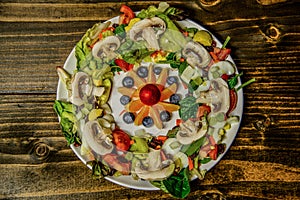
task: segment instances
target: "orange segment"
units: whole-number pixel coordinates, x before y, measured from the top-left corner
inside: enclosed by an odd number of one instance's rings
[[[166,82],[168,75],[168,71],[169,73],[168,68],[163,68],[156,82],[157,84],[164,85],[166,84]]]
[[[134,100],[130,102],[130,103],[125,106],[127,111],[132,112],[136,112],[140,110],[144,105],[141,101],[140,99],[136,99],[138,100]]]
[[[161,106],[163,106],[164,109],[171,113],[172,112],[179,110],[180,106],[178,105],[166,102],[161,102],[157,103]]]
[[[132,77],[134,80],[134,85],[137,87],[139,87],[145,84],[146,83],[144,79],[139,77],[133,70],[132,70],[128,72],[128,75]]]
[[[151,108],[150,106],[150,113],[149,113],[153,120],[155,125],[158,129],[162,129],[163,128],[163,124],[161,120],[160,119],[159,111],[156,106],[152,106]]]
[[[148,75],[147,79],[148,83],[155,83],[156,82],[156,78],[153,70],[153,66],[154,65],[150,64],[148,70]]]
[[[149,112],[150,106],[145,106],[147,105],[143,106],[141,110],[137,115],[135,119],[134,124],[138,126],[141,125],[144,118],[149,115]]]
[[[122,94],[122,95],[126,95],[130,97],[133,95],[136,89],[132,88],[120,87],[118,88],[118,92]]]
[[[166,88],[161,92],[161,96],[160,101],[162,101],[168,99],[169,99],[172,94],[176,93],[177,89],[177,85],[178,84],[174,83],[173,84]]]

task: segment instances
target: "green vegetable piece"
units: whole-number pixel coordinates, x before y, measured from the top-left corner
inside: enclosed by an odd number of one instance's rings
[[[67,119],[72,122],[75,123],[77,120],[74,114],[69,112],[63,111],[61,114],[61,118],[63,118]]]
[[[198,30],[197,28],[190,27],[188,28],[183,29],[187,32],[188,32],[188,36],[191,38],[195,37],[194,36]]]
[[[203,158],[200,162],[201,164],[205,164],[211,161],[211,158],[209,157],[205,158]]]
[[[150,18],[154,17],[157,13],[160,13],[156,7],[152,5],[151,5],[146,9],[142,9],[140,13],[136,15],[138,16],[137,17],[142,19],[146,18]]]
[[[169,193],[175,197],[180,198],[185,198],[190,192],[189,176],[188,175],[189,173],[187,168],[183,168],[177,176],[173,175],[168,178],[167,179],[162,181],[163,186]]]
[[[225,41],[222,46],[222,49],[225,49],[231,38],[229,37],[231,36],[227,36],[227,37]]]
[[[162,49],[163,50],[169,52],[176,52],[181,50],[181,46],[182,45],[178,44],[178,40],[177,42],[175,37],[174,39],[174,34],[178,34],[177,33],[173,33],[174,31],[175,30],[171,30],[167,29],[161,37],[160,36],[159,42]]]
[[[173,129],[169,130],[167,134],[168,138],[175,138],[177,133],[179,130],[179,126],[175,127]]]
[[[181,150],[184,153],[188,156],[190,156],[194,154],[199,151],[201,146],[203,145],[205,141],[205,137],[203,137],[199,139],[188,145],[184,145]]]
[[[104,91],[103,95],[101,95],[99,99],[100,99],[100,105],[101,105],[105,104],[108,100],[109,99],[112,87],[112,83],[110,79],[104,79],[103,81],[103,85],[105,88],[105,93]]]
[[[194,35],[193,39],[195,42],[199,42],[201,44],[205,46],[211,46],[213,40],[211,34],[208,32],[204,30],[200,30]]]
[[[190,118],[195,118],[196,116],[199,105],[196,101],[196,98],[192,96],[189,96],[183,99],[179,102],[180,106],[179,114],[180,114],[181,119],[185,121],[189,119]]]
[[[126,36],[125,27],[128,25],[124,24],[120,24],[122,25],[117,26],[114,31],[115,34],[119,36],[124,37]]]
[[[131,138],[135,141],[134,142],[131,146],[130,149],[130,151],[141,153],[146,153],[150,150],[149,149],[147,142],[144,138],[136,137]]]
[[[203,81],[201,77],[199,76],[193,79],[191,79],[189,83],[193,91],[197,90],[197,88],[201,85]]]
[[[97,41],[98,38],[97,37],[100,32],[105,29],[110,25],[110,22],[106,22],[108,23],[99,23],[95,24],[92,28],[90,28],[76,45],[75,50],[75,54],[77,62],[77,68],[78,70],[82,69],[81,70],[87,66],[89,66],[90,61],[94,58],[93,57],[91,53],[91,49],[90,47],[93,43]]]
[[[59,100],[55,100],[54,104],[53,108],[54,106],[54,109],[59,116],[61,116],[61,113],[64,111],[72,113],[75,113],[75,108],[73,104],[68,102],[66,102]]]
[[[168,31],[169,29],[170,34],[173,39],[174,42],[175,40],[177,44],[182,48],[186,45],[187,41],[183,35],[179,30],[172,20],[166,15],[164,14],[157,14],[158,17],[165,21]]]
[[[243,72],[239,73],[241,74],[237,74],[232,78],[228,80],[228,84],[230,89],[232,89],[237,85],[238,81],[238,77],[242,76],[243,74]]]

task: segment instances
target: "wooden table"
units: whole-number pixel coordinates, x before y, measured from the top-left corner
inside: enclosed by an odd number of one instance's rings
[[[161,191],[142,191],[126,188],[104,180],[91,180],[91,172],[72,152],[61,133],[57,117],[52,108],[55,99],[58,78],[55,67],[61,66],[76,43],[87,29],[100,20],[105,20],[118,15],[121,3],[117,1],[78,1],[56,0],[51,2],[40,0],[2,0],[0,4],[0,127],[0,199],[170,199],[170,196]],[[221,162],[208,172],[205,180],[192,182],[192,191],[187,199],[300,199],[299,141],[300,125],[300,25],[299,5],[296,1],[282,0],[224,0],[172,1],[168,2],[189,11],[191,19],[202,24],[212,32],[223,42],[229,34],[231,41],[232,55],[240,71],[244,71],[243,82],[255,77],[256,82],[244,89],[245,104],[243,121],[236,139],[232,146]],[[135,10],[139,10],[151,4],[158,4],[158,1],[145,2],[131,1],[127,4]]]

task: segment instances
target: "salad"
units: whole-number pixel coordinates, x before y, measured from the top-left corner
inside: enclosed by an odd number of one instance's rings
[[[61,67],[56,67],[59,77],[67,92],[67,98],[58,98],[54,104],[54,109],[59,116],[62,132],[68,143],[80,149],[80,155],[85,157],[94,177],[101,178],[111,176],[130,176],[136,180],[147,180],[154,186],[176,197],[185,198],[190,192],[190,181],[197,178],[203,179],[207,170],[203,166],[218,159],[228,147],[225,141],[228,133],[232,128],[240,124],[240,116],[236,115],[234,111],[239,100],[237,91],[255,80],[240,84],[239,74],[233,62],[227,59],[231,50],[226,47],[230,38],[228,37],[222,46],[217,46],[217,42],[209,32],[195,27],[184,27],[179,22],[187,17],[182,10],[170,6],[164,1],[157,6],[150,6],[136,14],[128,6],[122,5],[117,23],[110,21],[98,23],[88,30],[75,47],[76,68],[73,72]]]

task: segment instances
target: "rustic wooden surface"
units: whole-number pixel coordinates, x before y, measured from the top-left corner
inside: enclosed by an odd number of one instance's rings
[[[130,189],[102,180],[93,180],[89,169],[81,163],[67,145],[61,133],[57,118],[52,108],[53,102],[56,97],[57,75],[54,67],[62,65],[73,47],[87,29],[100,20],[105,20],[118,15],[121,2],[117,1],[83,0],[72,1],[68,0],[1,0],[0,5],[0,172],[0,199],[171,199],[168,195],[160,191],[149,192]],[[243,82],[255,77],[257,82],[244,89],[245,104],[243,121],[236,140],[221,162],[208,173],[204,181],[193,181],[192,191],[187,199],[300,199],[299,141],[300,127],[300,25],[299,2],[286,0],[215,0],[179,1],[171,0],[170,4],[187,10],[191,14],[190,18],[202,24],[217,36],[222,42],[229,34],[231,38],[230,45],[232,49],[232,55],[240,71],[244,71]],[[126,3],[136,11],[151,4],[158,4],[158,1],[131,1]],[[253,125],[261,123],[270,118],[275,122],[264,130],[259,130]]]

